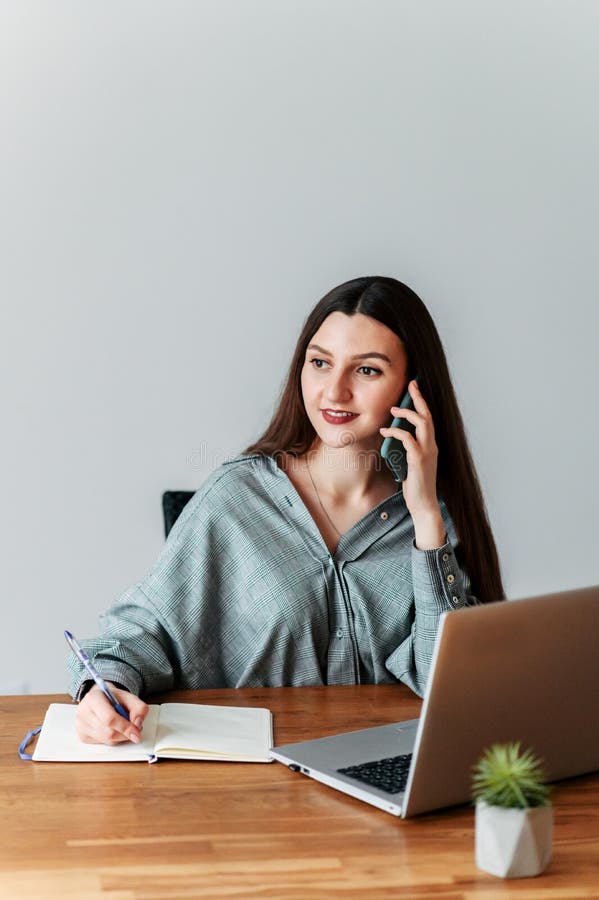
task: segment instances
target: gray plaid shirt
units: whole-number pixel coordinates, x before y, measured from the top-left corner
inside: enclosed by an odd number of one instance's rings
[[[313,520],[288,477],[271,457],[241,456],[216,469],[182,511],[155,566],[144,579],[127,590],[101,618],[101,636],[81,643],[101,674],[140,696],[176,688],[239,687],[403,682],[420,695],[424,692],[440,613],[477,601],[467,594],[469,582],[454,556],[455,532],[444,504],[440,503],[449,541],[437,550],[416,550],[413,525],[401,491],[380,503],[341,537],[335,554],[330,554]],[[87,675],[73,656],[70,694],[79,698]]]

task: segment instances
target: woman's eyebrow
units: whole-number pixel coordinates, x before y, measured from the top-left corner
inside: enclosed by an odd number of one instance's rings
[[[372,358],[380,359],[390,364],[391,364],[391,360],[384,354],[377,352],[370,352],[362,354],[355,355],[350,359],[357,360]],[[329,351],[315,344],[310,344],[307,350],[314,350],[322,353],[325,355],[332,356],[333,354]]]

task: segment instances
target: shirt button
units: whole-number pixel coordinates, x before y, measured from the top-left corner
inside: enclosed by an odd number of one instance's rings
[[[442,556],[442,560],[445,562],[449,560],[449,555],[448,553],[444,553]]]
[[[453,604],[458,604],[459,602],[459,597],[453,595],[452,600],[455,603]]]
[[[453,583],[455,580],[455,578],[453,574],[449,574],[446,579],[449,584],[453,584]]]
[[[388,512],[384,511],[380,513],[380,518],[384,521],[388,520],[389,516]]]
[[[337,628],[336,631],[336,635],[338,639],[341,639],[343,636],[343,631],[341,628]]]

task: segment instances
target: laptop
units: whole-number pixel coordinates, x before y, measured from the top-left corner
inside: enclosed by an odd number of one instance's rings
[[[294,770],[397,816],[405,817],[462,803],[470,800],[472,768],[484,749],[494,742],[520,741],[523,747],[531,747],[543,760],[548,782],[599,770],[599,585],[519,600],[499,602],[449,611],[441,616],[420,718],[272,748],[271,756]]]

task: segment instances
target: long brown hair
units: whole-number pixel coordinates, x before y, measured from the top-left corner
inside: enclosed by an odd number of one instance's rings
[[[337,310],[350,316],[359,313],[369,316],[385,325],[399,337],[407,354],[409,377],[418,373],[419,386],[433,418],[438,453],[437,486],[453,522],[459,543],[455,550],[470,579],[472,592],[481,603],[505,599],[497,551],[450,375],[443,346],[431,316],[423,302],[407,285],[395,279],[382,276],[369,276],[351,280],[332,289],[319,301],[306,320],[299,338],[277,408],[267,429],[245,452],[274,456],[283,452],[298,456],[310,450],[316,435],[305,411],[301,388],[301,374],[309,341],[329,315]]]

